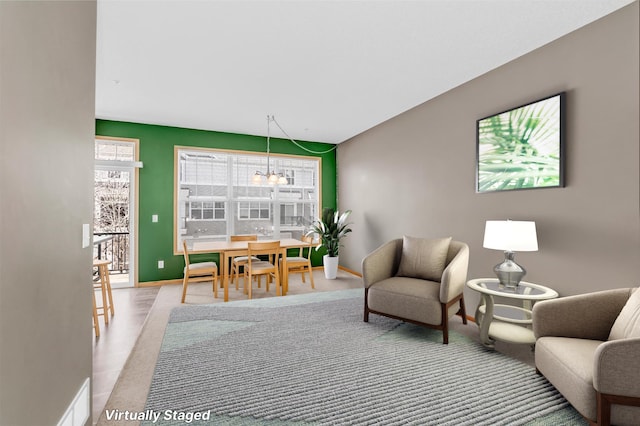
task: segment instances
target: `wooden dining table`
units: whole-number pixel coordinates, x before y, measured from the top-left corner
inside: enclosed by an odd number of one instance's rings
[[[224,291],[224,301],[228,302],[230,261],[236,256],[248,256],[248,241],[194,241],[190,253],[218,253],[220,256],[220,274]],[[280,264],[281,272],[282,295],[286,295],[288,288],[288,270],[286,262],[287,254],[287,250],[296,248],[313,247],[312,243],[306,242],[291,238],[276,240],[259,240],[262,241],[280,241],[280,252],[281,260]]]

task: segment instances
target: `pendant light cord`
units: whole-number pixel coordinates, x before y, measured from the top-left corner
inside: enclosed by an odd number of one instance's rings
[[[272,115],[271,117],[267,115],[267,176],[271,175],[270,174],[270,124],[271,120],[275,120]]]
[[[325,151],[316,151],[306,148],[289,136],[287,132],[282,128],[275,118],[272,114],[271,116],[267,116],[268,124],[267,147],[267,152],[269,155],[269,125],[270,121],[273,121],[286,137],[294,144],[298,147],[309,153],[319,155],[328,153],[337,149],[337,145],[335,145],[331,148]]]

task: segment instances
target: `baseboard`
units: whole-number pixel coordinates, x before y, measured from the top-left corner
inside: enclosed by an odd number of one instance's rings
[[[139,282],[137,286],[138,287],[142,288],[149,287],[156,287],[165,285],[169,285],[182,284],[182,279],[172,279],[170,280],[151,281],[147,282]]]
[[[358,272],[342,266],[338,266],[339,269],[357,276],[361,278],[362,276],[362,274]]]
[[[169,285],[182,284],[182,279],[172,279],[168,280],[164,280],[144,282],[138,282],[136,286],[142,288],[149,287],[157,287],[165,285]],[[339,265],[339,269],[352,274],[359,277],[362,277],[362,274],[348,268]],[[322,270],[324,266],[316,266],[311,269],[318,270],[316,269]]]

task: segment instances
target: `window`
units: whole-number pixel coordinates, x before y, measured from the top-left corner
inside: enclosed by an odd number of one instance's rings
[[[269,170],[283,173],[287,180],[286,184],[273,185],[265,182],[255,184],[252,179],[256,171],[267,172],[267,154],[193,148],[175,147],[175,193],[176,219],[175,252],[180,253],[183,238],[190,247],[192,239],[227,240],[231,234],[258,234],[262,239],[299,238],[303,235],[318,216],[320,191],[319,184],[320,159],[315,157],[271,155],[269,159]]]
[[[225,220],[225,202],[198,202],[194,201],[189,203],[188,214],[188,218],[192,220]]]
[[[135,161],[135,145],[131,142],[102,139],[96,139],[95,148],[95,159],[98,160],[127,161]]]
[[[241,220],[263,219],[267,220],[271,218],[270,211],[270,203],[266,202],[261,202],[251,201],[249,202],[238,202],[238,219]]]

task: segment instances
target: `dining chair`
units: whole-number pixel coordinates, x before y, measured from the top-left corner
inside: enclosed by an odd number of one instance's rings
[[[237,256],[232,259],[231,266],[231,270],[230,277],[233,284],[235,281],[236,291],[239,287],[238,283],[239,279],[239,274],[240,268],[245,266],[248,261],[248,256]],[[245,241],[257,241],[257,234],[246,234],[244,235],[230,235],[230,242]],[[253,260],[260,260],[258,257]]]
[[[282,295],[278,257],[279,258],[280,252],[280,241],[248,242],[248,256],[247,263],[244,267],[244,292],[248,295],[248,299],[252,298],[253,277],[258,277],[258,285],[260,285],[260,278],[263,274],[267,276],[266,283],[266,290],[268,293],[271,279],[275,279],[276,289],[276,295]],[[265,256],[268,260],[260,260],[257,256]]]
[[[182,294],[181,303],[185,302],[186,293],[189,281],[198,282],[204,282],[212,280],[213,282],[213,287],[214,297],[217,298],[218,285],[217,287],[218,269],[216,262],[204,262],[190,263],[186,241],[183,241],[183,253],[185,262]]]
[[[286,264],[287,270],[282,272],[288,275],[292,273],[300,273],[302,277],[302,282],[305,283],[305,273],[308,272],[312,290],[315,289],[310,256],[312,251],[312,246],[310,245],[306,247],[300,247],[297,256],[286,256]],[[313,236],[304,236],[300,239],[306,243],[313,243]]]

